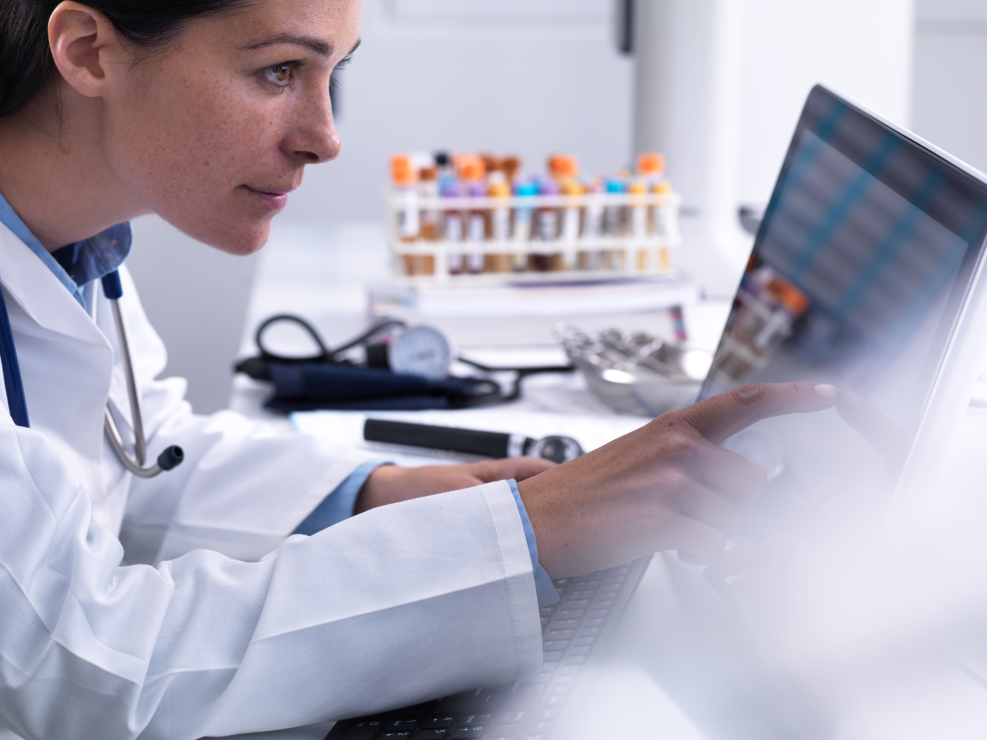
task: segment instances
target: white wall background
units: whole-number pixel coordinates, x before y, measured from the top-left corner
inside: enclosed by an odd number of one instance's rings
[[[621,167],[630,159],[633,63],[613,50],[610,0],[365,0],[361,46],[351,67],[342,74],[339,125],[344,151],[337,162],[311,169],[279,221],[331,222],[380,219],[387,158],[395,150],[482,149],[520,153],[532,168],[541,168],[544,155],[557,149],[577,153],[588,170],[605,171]],[[804,97],[813,83],[820,80],[895,121],[913,126],[917,133],[987,171],[987,97],[982,90],[982,70],[987,69],[987,0],[863,0],[746,0],[740,199],[753,204],[766,202]],[[227,257],[197,244],[154,219],[140,219],[131,266],[150,317],[170,348],[168,372],[190,378],[189,397],[199,412],[226,406],[231,380],[230,368],[239,342],[253,260]],[[900,77],[901,65],[911,65],[911,86],[881,83]],[[914,48],[906,42],[914,28]]]

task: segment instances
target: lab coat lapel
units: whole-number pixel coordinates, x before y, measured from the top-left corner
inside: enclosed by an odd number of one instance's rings
[[[60,448],[76,478],[95,500],[102,496],[104,485],[101,467],[103,452],[103,410],[109,394],[114,356],[109,342],[86,312],[33,252],[4,226],[0,223],[0,278],[6,298],[25,391],[31,427],[49,437]]]

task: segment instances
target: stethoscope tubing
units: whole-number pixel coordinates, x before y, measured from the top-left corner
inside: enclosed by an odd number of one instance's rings
[[[30,428],[25,394],[13,339],[8,312],[2,288],[0,288],[0,358],[9,413],[17,426]]]
[[[184,454],[181,448],[173,445],[162,452],[155,465],[145,468],[146,454],[146,444],[133,365],[122,313],[118,301],[122,294],[122,287],[118,272],[114,271],[102,278],[103,291],[112,308],[122,362],[124,367],[135,439],[135,453],[133,459],[126,448],[108,405],[104,410],[104,430],[112,448],[123,466],[131,473],[142,478],[151,478],[166,470],[170,470],[182,462]],[[2,289],[0,289],[0,357],[9,412],[15,424],[25,428],[29,427],[26,399],[6,304]]]

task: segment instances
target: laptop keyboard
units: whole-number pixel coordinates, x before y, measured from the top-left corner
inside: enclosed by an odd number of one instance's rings
[[[527,676],[509,685],[472,690],[418,705],[371,716],[337,722],[325,740],[467,740],[474,737],[489,740],[556,740],[562,736],[566,718],[563,710],[578,692],[586,688],[586,668],[600,659],[619,618],[647,565],[648,558],[595,573],[553,581],[561,599],[557,604],[541,609],[543,640],[543,664],[539,674]]]

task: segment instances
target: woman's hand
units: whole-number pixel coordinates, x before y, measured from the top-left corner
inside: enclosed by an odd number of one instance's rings
[[[379,467],[370,475],[357,498],[354,513],[358,514],[375,507],[419,497],[450,491],[459,490],[490,482],[513,478],[520,481],[554,467],[554,463],[540,458],[519,457],[455,465],[438,465],[410,468],[387,465]]]
[[[740,529],[744,508],[760,494],[767,482],[763,468],[735,453],[718,447],[725,439],[761,419],[791,413],[816,411],[832,407],[838,394],[834,386],[797,382],[780,384],[748,384],[681,410],[663,415],[642,428],[578,458],[519,483],[519,490],[537,539],[540,563],[553,578],[592,572],[662,550],[676,549],[687,562],[709,563],[723,551],[728,536]]]

